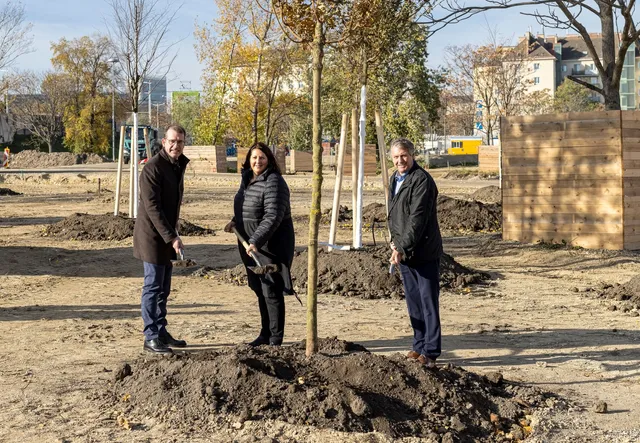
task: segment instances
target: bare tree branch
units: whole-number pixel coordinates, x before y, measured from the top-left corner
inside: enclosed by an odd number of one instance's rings
[[[16,59],[22,55],[32,52],[32,46],[33,38],[29,33],[33,25],[25,23],[25,15],[24,6],[19,2],[10,1],[3,6],[0,10],[0,69],[4,69],[11,66]]]

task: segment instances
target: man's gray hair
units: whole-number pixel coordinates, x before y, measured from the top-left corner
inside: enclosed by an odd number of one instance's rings
[[[399,138],[392,141],[390,147],[390,151],[394,148],[400,148],[406,150],[412,157],[415,153],[415,148],[413,143],[409,140],[405,138]]]
[[[184,127],[180,125],[176,124],[172,124],[168,126],[167,127],[165,131],[165,137],[169,130],[174,130],[176,133],[181,134],[186,137],[186,131]]]

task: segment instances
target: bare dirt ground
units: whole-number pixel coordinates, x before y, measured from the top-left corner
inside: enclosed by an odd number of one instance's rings
[[[105,412],[96,406],[96,395],[108,389],[122,363],[137,361],[142,355],[142,322],[138,311],[143,266],[132,257],[131,239],[112,241],[76,241],[43,236],[45,227],[77,212],[103,214],[113,210],[113,173],[47,174],[0,175],[0,185],[23,195],[0,195],[0,335],[3,339],[0,370],[0,442],[153,442],[157,441],[384,442],[392,440],[382,432],[352,433],[290,423],[274,419],[233,423],[202,437],[157,420],[140,418],[134,427],[115,410]],[[555,408],[553,402],[530,417],[533,431],[527,442],[640,442],[640,333],[638,307],[625,301],[625,308],[613,310],[621,301],[600,297],[591,289],[603,284],[626,283],[640,272],[639,254],[554,248],[501,241],[499,234],[462,235],[445,231],[445,250],[463,265],[492,274],[490,283],[460,291],[442,291],[443,354],[438,363],[451,363],[477,373],[501,372],[506,379],[552,391],[567,399],[570,408]],[[248,288],[179,273],[175,277],[169,308],[170,331],[189,342],[191,352],[224,350],[255,338],[260,321],[255,297]],[[411,332],[403,300],[346,298],[336,295],[321,295],[319,302],[319,335],[358,343],[376,354],[406,353],[411,345]],[[188,177],[182,218],[217,231],[217,236],[186,237],[187,255],[199,264],[221,269],[239,264],[234,237],[220,231],[232,214],[232,199],[239,181],[236,175]],[[285,346],[305,338],[305,308],[288,298]],[[309,176],[287,176],[292,191],[294,216],[308,213],[311,184]],[[442,180],[435,176],[442,194],[462,198],[493,182],[481,180]],[[368,179],[364,203],[382,202],[380,181]],[[306,244],[308,226],[296,218],[297,244]],[[329,208],[334,180],[325,179],[323,211]],[[352,233],[345,225],[338,233],[338,243],[348,243]],[[595,413],[596,403],[605,401],[609,412]],[[351,191],[345,188],[343,203],[351,206]],[[321,241],[328,238],[328,226],[322,226]],[[371,232],[364,232],[364,242],[371,242]],[[381,230],[375,234],[378,241],[384,237]],[[98,177],[103,189],[98,196]],[[407,436],[402,441],[420,441]]]

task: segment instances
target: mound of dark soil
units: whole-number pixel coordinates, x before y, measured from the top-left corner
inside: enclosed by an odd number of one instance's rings
[[[43,232],[43,236],[47,236],[65,239],[82,240],[122,240],[132,236],[135,220],[122,215],[105,214],[99,215],[76,213],[54,224],[47,226]]]
[[[500,187],[492,185],[478,189],[470,195],[471,200],[479,201],[485,203],[502,203],[502,193]]]
[[[502,222],[502,208],[501,204],[485,204],[478,201],[471,201],[456,199],[440,195],[438,197],[438,220],[440,228],[444,229],[468,232],[491,232],[501,230]]]
[[[185,220],[181,218],[179,225],[179,231],[180,235],[189,236],[215,236],[215,231],[206,227],[201,227]]]
[[[28,168],[41,168],[63,166],[68,166],[78,164],[94,164],[106,162],[104,158],[96,154],[75,154],[68,152],[47,153],[34,150],[25,150],[11,156],[9,168],[13,169]]]
[[[437,199],[438,211],[438,221],[441,228],[451,230],[467,232],[491,232],[500,230],[502,222],[502,208],[500,203],[483,203],[479,201],[471,201],[452,198],[440,194]],[[378,203],[372,203],[363,207],[363,221],[368,224],[372,219],[378,222],[386,223],[386,209],[384,204]],[[352,211],[345,206],[340,206],[339,221],[344,222],[352,220]],[[484,198],[495,198],[495,191],[487,188],[498,188],[497,198],[501,199],[499,187],[491,186],[483,189],[488,189],[479,195]],[[323,215],[322,222],[331,222],[331,209]]]
[[[122,240],[133,236],[135,220],[123,215],[114,216],[113,214],[107,214],[97,215],[76,213],[54,224],[47,226],[43,232],[43,236],[47,236],[65,239],[82,240]],[[180,223],[182,235],[215,235],[214,231],[209,229],[198,226],[181,219]]]
[[[587,291],[595,293],[600,298],[614,300],[621,303],[621,311],[627,312],[633,309],[637,311],[640,310],[640,276],[633,277],[629,282],[622,284],[602,284],[598,287],[594,288],[588,288]]]
[[[17,192],[14,191],[8,188],[0,188],[0,196],[9,196],[22,195],[21,193]]]
[[[114,381],[100,397],[106,400],[103,406],[105,412],[122,411],[119,420],[133,426],[150,418],[172,429],[180,429],[193,434],[203,434],[222,427],[241,427],[244,422],[270,419],[349,432],[381,432],[390,437],[416,436],[435,441],[491,442],[524,439],[531,429],[524,416],[551,396],[535,388],[516,385],[503,381],[500,374],[493,374],[490,378],[472,373],[451,365],[431,371],[414,361],[407,361],[400,353],[390,357],[371,354],[363,347],[333,338],[319,341],[319,354],[306,359],[303,343],[288,347],[257,347],[239,346],[229,349],[175,356],[167,359],[142,358],[118,371]]]
[[[359,251],[338,251],[328,252],[321,248],[318,252],[318,292],[352,296],[369,299],[396,297],[394,298],[404,298],[402,285],[398,271],[393,275],[389,275],[389,248],[385,246],[367,247]],[[441,287],[454,289],[463,287],[490,278],[487,274],[467,268],[458,263],[449,254],[444,254],[441,260]],[[291,271],[293,281],[299,293],[306,291],[307,281],[307,250],[296,252]],[[244,266],[239,265],[233,268],[220,271],[205,272],[198,270],[192,275],[199,276],[206,275],[225,282],[240,285],[247,285]]]

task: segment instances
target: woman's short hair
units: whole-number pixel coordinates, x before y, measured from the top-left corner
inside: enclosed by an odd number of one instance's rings
[[[268,162],[267,167],[275,171],[279,174],[282,175],[281,171],[278,165],[275,157],[272,151],[264,142],[258,142],[252,145],[247,153],[245,160],[242,166],[242,169],[245,170],[251,169],[250,162],[251,155],[253,150],[258,149],[264,153],[267,158]]]
[[[397,138],[391,142],[390,149],[391,150],[394,148],[400,148],[406,150],[412,157],[415,153],[415,148],[413,143],[409,140],[405,138]]]

